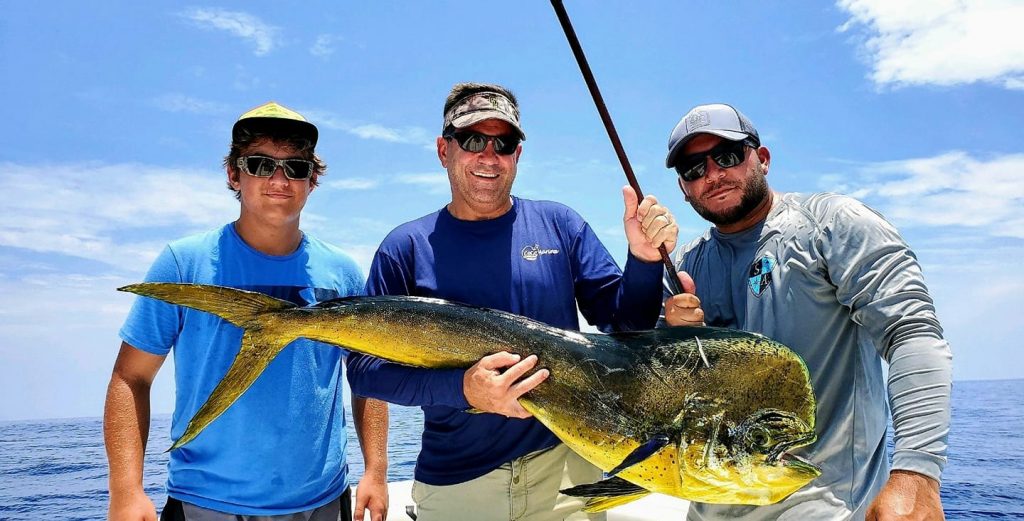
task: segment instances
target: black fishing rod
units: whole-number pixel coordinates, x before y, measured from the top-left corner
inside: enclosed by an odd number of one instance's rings
[[[635,176],[593,75],[576,34],[561,0],[550,0],[587,85],[629,183],[636,193],[639,201],[643,199],[644,195]],[[683,291],[677,275],[677,271],[670,258],[664,245],[659,245],[659,251],[663,262],[669,275],[668,280],[673,294],[681,294]]]

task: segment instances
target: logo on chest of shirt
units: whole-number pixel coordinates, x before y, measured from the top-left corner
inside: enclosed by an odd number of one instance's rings
[[[754,296],[759,297],[771,283],[772,279],[772,271],[778,261],[769,254],[765,254],[751,265],[748,280],[749,286]]]
[[[534,261],[543,255],[552,255],[560,253],[560,250],[556,249],[543,249],[537,244],[533,245],[529,245],[523,248],[521,252],[523,259],[530,261]]]

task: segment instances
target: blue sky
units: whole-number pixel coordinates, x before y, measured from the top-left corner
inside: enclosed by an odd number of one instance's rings
[[[233,221],[238,211],[220,167],[235,117],[271,98],[302,112],[321,128],[320,152],[330,169],[305,210],[302,228],[347,249],[365,269],[378,243],[392,227],[443,206],[450,194],[434,150],[444,96],[455,81],[501,82],[519,95],[527,139],[514,194],[566,202],[587,218],[620,263],[627,249],[621,230],[621,170],[549,3],[542,1],[475,5],[437,0],[432,2],[266,2],[182,4],[167,2],[8,2],[0,28],[0,89],[5,123],[0,141],[0,182],[4,196],[0,237],[0,420],[98,415],[119,341],[116,333],[132,299],[113,288],[140,279],[166,241]],[[671,171],[662,168],[668,134],[687,108],[699,103],[731,102],[752,118],[773,156],[769,184],[781,191],[836,191],[860,197],[899,226],[919,257],[954,352],[955,379],[1024,378],[1023,322],[1017,309],[1024,291],[1024,143],[1024,33],[1015,22],[1024,19],[1024,5],[1006,1],[685,2],[668,0],[644,2],[568,1],[569,12],[641,184],[676,212],[687,240],[707,227],[682,200]],[[153,387],[155,412],[172,409],[170,363]]]

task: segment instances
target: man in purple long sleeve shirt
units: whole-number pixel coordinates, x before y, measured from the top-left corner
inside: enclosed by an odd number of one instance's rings
[[[654,328],[660,309],[662,268],[657,246],[673,247],[678,229],[671,214],[650,195],[639,204],[633,190],[624,188],[626,233],[631,250],[623,273],[586,222],[572,209],[554,202],[527,200],[510,195],[524,139],[516,97],[500,85],[456,84],[445,103],[443,133],[437,140],[438,156],[449,177],[453,199],[444,208],[394,229],[380,246],[373,261],[366,289],[369,295],[410,295],[436,297],[520,314],[563,329],[579,329],[577,309],[591,323],[606,331]],[[555,436],[520,407],[516,399],[547,377],[547,369],[516,382],[537,364],[534,356],[521,360],[507,352],[487,356],[469,370],[428,370],[401,366],[366,357],[350,362],[354,393],[401,404],[423,406],[425,423],[413,490],[421,521],[446,519],[509,520],[604,519],[603,514],[588,516],[580,511],[582,501],[559,494],[558,489],[601,480],[601,471],[567,449]],[[492,414],[471,414],[470,407]]]

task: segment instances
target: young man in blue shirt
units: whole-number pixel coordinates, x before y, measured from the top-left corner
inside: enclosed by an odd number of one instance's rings
[[[650,195],[638,204],[634,191],[624,188],[625,226],[630,250],[624,274],[584,220],[570,208],[554,202],[528,200],[510,195],[525,135],[520,126],[518,102],[509,90],[497,85],[457,83],[445,102],[442,135],[437,138],[438,158],[448,174],[453,199],[444,208],[398,227],[383,241],[373,260],[366,291],[372,295],[411,295],[441,298],[520,314],[560,328],[578,330],[578,310],[591,323],[606,331],[654,328],[660,308],[662,266],[657,246],[673,247],[678,229],[671,214]],[[604,519],[604,513],[588,516],[580,511],[582,500],[558,494],[558,489],[601,480],[601,471],[572,452],[515,401],[547,377],[547,369],[518,380],[538,363],[534,355],[522,360],[505,352],[485,357],[468,370],[424,370],[387,363],[368,357],[358,357],[351,363],[353,392],[402,404],[423,406],[425,423],[413,490],[420,521],[459,519],[478,521]],[[490,414],[467,413],[470,407]]]
[[[244,395],[192,442],[170,453],[167,484],[168,500],[160,519],[217,521],[238,519],[334,521],[351,518],[341,367],[343,350],[301,339],[286,347]],[[300,213],[327,167],[315,153],[318,129],[299,114],[271,101],[242,115],[233,127],[231,149],[225,161],[228,185],[240,203],[239,219],[220,228],[176,241],[166,247],[150,268],[146,281],[212,284],[261,292],[302,305],[363,293],[363,276],[353,261],[340,250],[300,231]],[[108,388],[104,419],[104,432],[110,471],[110,520],[156,520],[155,507],[142,488],[143,463],[149,425],[150,385],[169,353],[174,352],[176,400],[170,435],[174,440],[182,435],[187,423],[223,376],[239,351],[242,330],[214,316],[141,297],[135,303],[120,333],[123,340]],[[387,515],[386,467],[387,409],[384,403],[353,397],[353,413],[367,469],[360,483],[355,511],[360,521],[366,508],[377,521]]]

